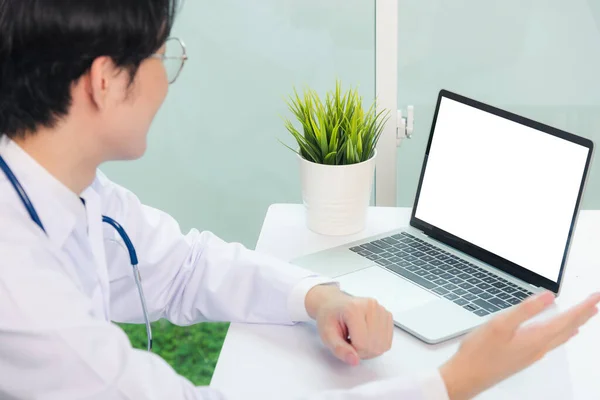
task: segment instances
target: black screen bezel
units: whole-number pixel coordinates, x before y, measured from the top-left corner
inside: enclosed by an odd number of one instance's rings
[[[561,130],[500,109],[446,90],[440,90],[424,158],[410,221],[411,226],[422,231],[427,235],[441,242],[503,271],[537,287],[543,287],[557,294],[562,280],[569,248],[571,243],[575,225],[583,194],[592,158],[594,146],[591,140]],[[426,222],[415,217],[422,185],[435,129],[441,101],[444,97],[535,129],[554,136],[588,148],[588,154],[580,186],[564,251],[557,283],[514,263]],[[519,226],[515,229],[530,229],[530,227]]]

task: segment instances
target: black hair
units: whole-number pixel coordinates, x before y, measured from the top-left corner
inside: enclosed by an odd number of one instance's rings
[[[60,119],[68,114],[71,103],[71,88],[90,68],[94,60],[101,56],[109,56],[118,67],[129,71],[132,82],[141,63],[160,48],[170,34],[179,0],[0,0],[0,134],[16,137],[35,132],[40,126],[53,128]]]

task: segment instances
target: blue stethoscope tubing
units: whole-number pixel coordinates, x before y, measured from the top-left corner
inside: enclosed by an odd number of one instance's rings
[[[153,340],[150,321],[145,298],[141,281],[141,275],[138,266],[138,260],[136,251],[131,240],[123,227],[113,219],[107,216],[102,216],[102,221],[115,229],[123,241],[128,250],[130,261],[134,274],[134,278],[138,291],[141,303],[146,327],[147,339],[147,350],[151,352]],[[0,156],[0,167],[15,190],[31,218],[39,227],[45,233],[47,233],[30,199],[19,181],[1,155]]]

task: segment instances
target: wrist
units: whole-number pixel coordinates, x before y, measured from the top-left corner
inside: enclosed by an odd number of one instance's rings
[[[454,362],[453,358],[439,369],[440,374],[444,382],[450,400],[466,400],[475,395],[469,389],[469,380],[464,370]]]
[[[347,295],[340,290],[336,285],[326,284],[324,285],[318,285],[309,290],[305,298],[305,307],[308,314],[312,319],[316,319],[320,308],[324,305],[337,298],[347,297]]]

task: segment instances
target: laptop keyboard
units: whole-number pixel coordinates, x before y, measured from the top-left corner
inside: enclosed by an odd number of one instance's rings
[[[519,286],[405,232],[354,247],[350,250],[376,263],[426,289],[443,297],[479,316],[485,316],[520,303],[533,293]]]

